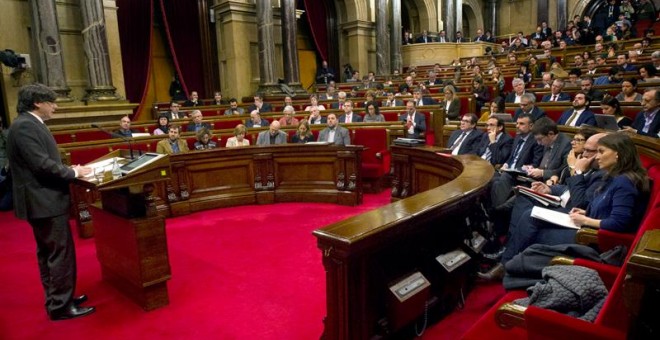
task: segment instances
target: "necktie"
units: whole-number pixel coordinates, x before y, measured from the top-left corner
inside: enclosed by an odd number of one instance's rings
[[[482,156],[483,159],[489,162],[490,162],[492,156],[492,152],[489,147],[488,145],[486,148],[486,150]]]
[[[565,126],[574,126],[573,123],[573,122],[577,116],[577,111],[574,110],[573,112],[566,122]]]
[[[553,102],[557,100],[557,95],[553,95],[551,101],[553,101]]]
[[[345,119],[345,123],[351,123],[351,115],[346,115]]]
[[[521,151],[525,141],[522,138],[518,140],[515,151],[514,150],[513,159],[510,161],[509,166],[511,168],[513,168],[517,163]]]
[[[462,132],[458,139],[454,142],[450,149],[453,151],[454,150],[458,148],[462,142],[465,137],[466,137],[466,133],[464,132]]]

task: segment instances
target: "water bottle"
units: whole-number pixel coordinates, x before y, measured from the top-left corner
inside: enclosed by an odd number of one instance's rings
[[[111,170],[113,180],[117,179],[121,177],[121,173],[117,160],[117,158],[115,158],[113,162],[112,172]]]

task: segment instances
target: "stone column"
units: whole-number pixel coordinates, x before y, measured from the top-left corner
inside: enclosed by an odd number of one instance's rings
[[[490,17],[491,17],[490,28],[490,29],[494,38],[497,34],[497,0],[489,0],[488,2]]]
[[[82,30],[83,46],[87,60],[87,66],[89,82],[86,95],[83,100],[89,104],[94,102],[107,101],[115,101],[120,100],[116,93],[116,89],[113,85],[109,54],[108,53],[108,42],[106,34],[106,27],[102,0],[80,1],[84,29]]]
[[[302,87],[300,82],[299,67],[297,40],[297,28],[296,5],[296,0],[280,0],[281,6],[282,34],[284,69],[285,80],[291,91],[297,93],[307,93]]]
[[[56,5],[54,0],[30,0],[29,2],[32,18],[32,41],[35,60],[34,64],[37,68],[36,77],[37,81],[53,89],[58,95],[57,102],[70,102],[74,100],[69,95],[71,90],[67,85],[64,66],[64,61],[62,53],[62,46],[59,34],[59,27],[56,10]]]
[[[402,71],[402,61],[401,48],[402,44],[401,9],[401,0],[391,0],[391,30],[390,41],[391,61],[391,65],[390,74],[394,70]]]
[[[446,35],[448,41],[455,41],[455,33],[457,29],[456,24],[456,9],[454,0],[442,0],[443,8],[444,20],[444,24]]]
[[[462,22],[463,17],[462,13],[463,1],[461,0],[456,0],[454,6],[455,4],[455,10],[454,14],[455,22],[455,29],[453,32],[454,36],[453,38],[455,42],[456,38],[455,34],[457,30],[462,32],[462,37],[468,39],[470,38],[469,33],[470,32],[464,32],[463,29],[463,20]]]
[[[272,4],[270,0],[256,1],[257,28],[258,38],[260,80],[259,91],[265,95],[277,93],[282,93],[275,78],[275,67],[274,63],[275,57],[275,49],[273,27],[274,24]]]
[[[557,24],[555,27],[559,28],[560,27],[566,27],[567,25],[567,1],[565,0],[557,0]]]
[[[350,51],[348,63],[352,65],[353,69],[361,72],[361,75],[367,73],[369,69],[369,57],[368,50],[375,47],[372,42],[373,36],[372,36],[374,27],[372,23],[358,20],[355,20],[342,25],[341,30],[345,30],[347,37],[347,44],[346,48]]]
[[[390,66],[390,55],[389,51],[390,49],[388,33],[388,0],[377,0],[376,7],[376,59],[377,63],[376,68],[376,74],[380,75],[389,74],[391,73]]]

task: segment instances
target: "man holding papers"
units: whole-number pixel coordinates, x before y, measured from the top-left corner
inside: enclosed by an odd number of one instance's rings
[[[586,143],[584,161],[576,164],[577,175],[566,182],[571,196],[564,209],[554,209],[558,211],[568,211],[568,218],[577,227],[601,228],[610,231],[626,233],[634,233],[637,229],[646,209],[650,184],[645,170],[642,166],[634,144],[630,138],[623,134],[612,133],[607,135],[598,134],[591,137]],[[516,213],[517,217],[512,217],[508,240],[500,262],[487,273],[479,275],[484,279],[499,279],[505,273],[503,264],[532,244],[539,243],[551,245],[573,243],[576,229],[530,217],[530,208]],[[587,159],[597,163],[603,176],[601,180],[594,180],[598,172],[583,171]],[[554,191],[542,183],[535,183],[533,189],[543,192]],[[597,148],[593,147],[597,140]]]

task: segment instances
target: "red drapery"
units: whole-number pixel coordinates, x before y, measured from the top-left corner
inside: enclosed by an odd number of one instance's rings
[[[144,1],[126,0],[116,0],[119,33],[122,48],[121,49],[124,79],[127,99],[131,102],[139,102],[140,104],[136,111],[139,112],[144,105],[151,65],[152,27],[153,29],[153,0]]]
[[[163,17],[163,21],[166,35],[175,67],[184,91],[187,97],[191,91],[197,91],[200,98],[207,98],[210,94],[205,93],[203,74],[202,47],[198,7],[197,3],[189,0],[159,0]]]
[[[317,0],[303,0],[307,18],[315,44],[318,52],[323,60],[328,60],[328,42],[327,19],[327,11],[325,3]]]

